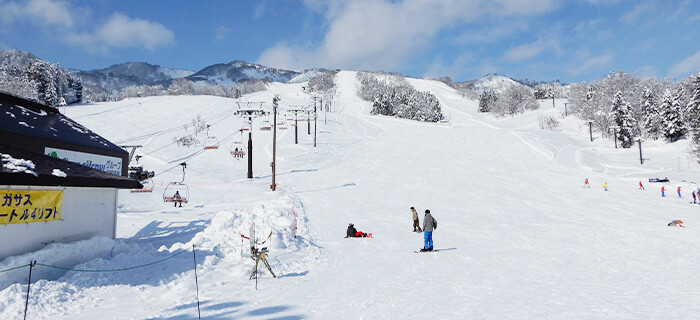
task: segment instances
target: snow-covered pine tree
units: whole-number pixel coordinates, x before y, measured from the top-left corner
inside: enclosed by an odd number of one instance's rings
[[[622,92],[618,91],[615,95],[611,108],[611,115],[616,126],[618,126],[617,135],[616,139],[620,141],[623,148],[628,148],[632,145],[633,139],[636,135],[637,127],[636,119],[632,115],[630,109],[630,104],[623,99]]]
[[[662,129],[662,117],[658,106],[655,102],[653,92],[647,88],[644,93],[642,99],[642,109],[645,115],[644,130],[647,136],[651,138],[656,139],[661,135]]]
[[[686,107],[686,118],[689,129],[692,133],[692,139],[693,153],[700,159],[700,72],[698,74],[691,76],[690,82],[691,86],[692,95]]]
[[[674,98],[668,90],[667,90],[663,98],[661,106],[660,106],[663,124],[662,127],[664,137],[669,138],[673,142],[677,140],[685,134],[685,127],[682,120],[682,116],[678,100]]]
[[[481,112],[490,112],[493,108],[497,101],[498,96],[495,91],[491,89],[487,89],[482,92],[479,97],[479,104],[478,111]]]

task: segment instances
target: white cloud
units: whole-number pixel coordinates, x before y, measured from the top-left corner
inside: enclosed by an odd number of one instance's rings
[[[72,33],[67,36],[68,41],[74,43],[81,44],[94,51],[106,52],[110,48],[142,47],[152,51],[157,47],[170,44],[174,41],[174,33],[160,23],[139,19],[137,18],[133,19],[119,13],[115,13],[109,20],[92,33]],[[89,48],[93,46],[98,46],[95,48]]]
[[[604,66],[612,62],[613,58],[611,55],[605,55],[601,56],[580,59],[583,61],[576,61],[575,66],[568,69],[567,71],[571,74],[576,75],[584,72],[589,70]],[[583,56],[587,56],[588,54],[584,52]]]
[[[627,23],[632,23],[636,21],[640,16],[644,14],[653,12],[657,10],[655,3],[651,2],[644,3],[640,3],[636,5],[633,9],[623,14],[620,18],[621,21]]]
[[[670,72],[669,72],[671,76],[683,76],[700,72],[700,50],[691,56],[685,59],[671,68]]]
[[[306,0],[305,4],[312,10],[322,10],[329,22],[323,42],[318,47],[310,48],[295,47],[278,44],[264,51],[257,62],[264,64],[290,68],[302,68],[317,65],[355,69],[395,69],[403,65],[410,57],[419,55],[423,50],[431,45],[434,38],[439,31],[448,27],[496,18],[536,15],[551,11],[557,4],[552,0],[450,0],[438,1],[406,0],[398,2],[385,0],[333,1],[323,3],[316,0]]]
[[[0,4],[0,21],[5,24],[10,24],[27,21],[38,24],[44,24],[53,26],[68,27],[74,26],[74,19],[68,4],[62,1],[44,0],[30,0],[25,2],[11,2],[4,4]]]
[[[426,77],[435,78],[439,78],[444,76],[448,76],[454,79],[456,79],[466,71],[468,64],[474,61],[474,56],[470,53],[464,53],[455,58],[451,65],[447,65],[444,63],[442,58],[437,58],[428,66],[427,70],[424,75]]]
[[[232,30],[233,29],[228,27],[222,26],[218,26],[220,27],[217,27],[214,33],[215,35],[215,39],[218,41],[222,41],[226,40],[226,39],[231,32]]]

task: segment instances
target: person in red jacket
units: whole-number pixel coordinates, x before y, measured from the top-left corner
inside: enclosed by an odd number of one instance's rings
[[[681,188],[680,185],[677,189],[678,197],[681,197]]]
[[[662,197],[665,197],[665,187],[663,186],[662,185],[661,190]]]
[[[639,189],[644,190],[645,190],[644,185],[643,187],[642,181],[639,181]]]

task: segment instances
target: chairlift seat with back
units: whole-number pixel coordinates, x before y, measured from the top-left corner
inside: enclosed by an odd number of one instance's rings
[[[131,189],[130,192],[133,193],[149,193],[153,192],[154,183],[152,179],[146,179],[148,180],[140,181],[140,182],[143,186],[142,188],[136,189]]]
[[[186,163],[184,162],[180,164],[183,168],[183,176],[182,181],[178,182],[170,182],[166,188],[163,194],[163,201],[167,203],[188,203],[190,198],[189,195],[189,189],[188,185],[184,183],[185,179],[185,173]]]
[[[269,121],[265,120],[261,122],[260,129],[262,131],[271,131],[272,129],[272,127]]]
[[[219,141],[216,137],[213,136],[205,138],[204,143],[204,149],[218,149],[219,145]]]
[[[164,192],[163,197],[164,202],[169,203],[177,202],[178,203],[188,203],[189,199],[189,189],[187,184],[179,182],[170,182],[166,188]]]

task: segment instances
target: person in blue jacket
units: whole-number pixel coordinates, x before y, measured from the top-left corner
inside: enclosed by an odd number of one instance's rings
[[[423,223],[424,247],[421,251],[433,251],[433,244],[432,235],[433,231],[437,228],[437,222],[430,213],[430,210],[425,210],[425,215]]]

